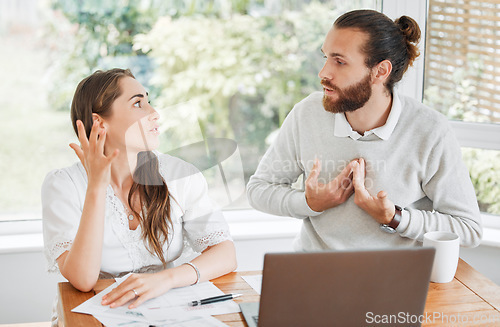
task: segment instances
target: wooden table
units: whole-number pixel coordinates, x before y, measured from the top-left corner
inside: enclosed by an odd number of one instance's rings
[[[430,283],[424,316],[423,326],[500,326],[500,287],[460,259],[456,275],[452,282],[444,284]],[[96,319],[89,315],[72,313],[72,309],[101,291],[111,284],[115,280],[99,280],[93,291],[85,293],[78,291],[67,282],[59,283],[59,326],[90,326],[103,327]],[[211,281],[225,293],[242,293],[242,297],[235,299],[236,302],[259,302],[259,296],[240,276],[261,274],[260,270],[251,272],[234,272]],[[246,326],[241,313],[215,316],[220,320],[230,326]]]

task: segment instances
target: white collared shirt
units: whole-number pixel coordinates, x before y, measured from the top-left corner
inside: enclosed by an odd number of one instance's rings
[[[374,134],[383,140],[388,140],[392,133],[399,119],[401,112],[401,103],[399,98],[396,93],[394,93],[392,106],[389,115],[385,124],[384,125],[365,132],[364,135],[360,135],[357,131],[354,131],[349,123],[346,118],[345,113],[335,113],[335,120],[334,135],[337,137],[349,137],[356,140],[364,136],[368,136]]]

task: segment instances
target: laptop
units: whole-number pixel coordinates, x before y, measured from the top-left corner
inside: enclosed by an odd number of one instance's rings
[[[240,304],[243,315],[249,327],[309,326],[420,326],[425,305],[435,249],[418,247],[386,250],[340,251],[297,253],[269,253],[265,255],[261,295],[260,302]]]

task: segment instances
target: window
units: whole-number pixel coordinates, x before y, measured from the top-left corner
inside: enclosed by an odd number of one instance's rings
[[[0,221],[40,219],[40,186],[46,173],[52,169],[69,165],[78,160],[67,144],[76,141],[69,119],[69,106],[76,84],[85,76],[99,68],[130,67],[139,81],[147,87],[154,105],[162,115],[162,143],[160,151],[174,153],[198,165],[208,180],[212,196],[226,209],[248,208],[244,194],[244,187],[285,116],[295,103],[319,87],[318,72],[322,63],[319,47],[333,20],[342,12],[360,7],[381,10],[393,18],[406,14],[416,18],[422,28],[427,25],[427,40],[421,44],[422,56],[408,72],[399,87],[405,93],[418,98],[449,116],[463,145],[474,149],[464,149],[464,158],[472,172],[473,158],[498,158],[498,152],[480,153],[480,149],[500,150],[500,66],[499,5],[495,1],[449,0],[407,1],[395,0],[363,0],[353,1],[333,0],[311,1],[264,0],[158,1],[142,0],[118,4],[114,1],[68,1],[0,0],[0,39],[4,50],[0,53],[1,87],[0,108],[3,118],[0,122]],[[500,182],[498,160],[492,159],[489,173],[497,188]],[[498,202],[479,203],[485,211],[497,214]],[[478,194],[479,199],[490,198],[489,194]],[[477,191],[489,189],[478,185]],[[473,178],[475,186],[482,182]]]
[[[426,47],[425,96],[426,101],[452,119],[500,124],[500,5],[497,1],[489,0],[475,1],[467,0],[457,1],[429,0],[428,26]]]
[[[463,157],[469,169],[481,210],[494,215],[500,215],[500,152],[491,150],[500,150],[500,5],[498,1],[488,0],[477,1],[471,0],[429,0],[426,48],[424,96],[424,102],[454,120],[453,125],[463,146],[472,147],[463,149]]]
[[[213,197],[225,208],[246,208],[245,185],[268,146],[268,136],[275,132],[292,106],[311,92],[320,88],[317,74],[322,63],[320,49],[324,36],[339,13],[359,7],[380,9],[381,0],[344,1],[340,0],[304,1],[272,0],[219,0],[153,1],[147,0],[118,2],[110,0],[98,1],[55,0],[47,1],[25,0],[2,0],[0,4],[0,39],[3,49],[0,53],[0,68],[2,72],[0,106],[2,114],[0,125],[0,221],[40,219],[40,186],[47,172],[53,169],[70,165],[78,159],[67,144],[77,141],[70,124],[69,109],[71,98],[78,82],[94,70],[128,66],[147,88],[153,105],[160,111],[162,118],[162,152],[172,152],[196,164],[205,173]]]

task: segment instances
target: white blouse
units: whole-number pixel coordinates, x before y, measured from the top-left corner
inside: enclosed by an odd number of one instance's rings
[[[172,226],[168,239],[164,246],[164,255],[169,267],[173,267],[173,261],[179,258],[185,249],[185,239],[195,252],[201,252],[207,248],[226,240],[231,240],[228,226],[220,210],[217,210],[207,194],[207,184],[202,174],[192,165],[175,157],[155,152],[159,160],[159,170],[167,185],[172,197],[170,201]],[[54,272],[59,270],[56,260],[61,254],[70,249],[78,229],[87,190],[87,176],[83,165],[79,162],[72,166],[52,171],[47,175],[42,186],[43,230],[45,253],[49,265],[48,270]],[[122,203],[114,193],[112,186],[108,185],[106,195],[104,232],[101,267],[101,273],[117,276],[127,272],[155,271],[160,269],[161,261],[147,249],[141,237],[142,230],[140,225],[134,230],[129,229],[129,224],[126,212]]]

